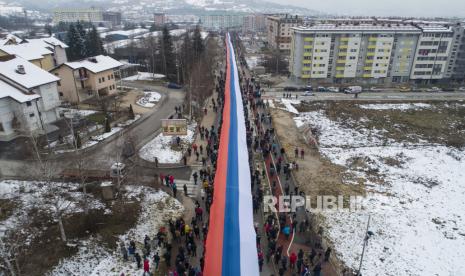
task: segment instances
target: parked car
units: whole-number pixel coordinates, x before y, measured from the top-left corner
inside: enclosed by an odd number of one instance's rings
[[[301,95],[304,96],[315,96],[315,94],[310,91],[306,91]]]
[[[461,91],[465,91],[465,87],[459,87],[458,90]]]
[[[174,83],[168,83],[167,88],[174,89],[181,89],[182,87],[181,85]]]
[[[298,90],[297,87],[287,86],[282,89],[285,91],[297,91]]]
[[[307,85],[306,87],[306,91],[313,91],[313,87],[311,85]]]
[[[299,91],[306,91],[309,89],[307,87],[303,86],[299,87],[296,89]]]
[[[442,92],[442,90],[440,88],[436,87],[432,87],[425,90],[428,92]]]
[[[328,87],[327,90],[329,92],[337,92],[335,93],[339,92],[339,88],[337,87]]]
[[[403,86],[399,88],[400,92],[409,92],[413,90],[411,88],[406,86]]]
[[[318,92],[326,92],[327,90],[325,87],[321,86],[320,85],[317,89]]]
[[[362,92],[363,90],[361,86],[350,86],[346,88],[345,87],[344,92],[346,94],[357,94]]]

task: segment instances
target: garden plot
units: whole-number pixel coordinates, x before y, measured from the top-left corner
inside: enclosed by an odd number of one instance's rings
[[[160,100],[161,98],[161,94],[157,92],[151,91],[148,91],[144,92],[144,96],[137,100],[136,104],[143,107],[147,108],[151,108],[155,106]]]
[[[166,136],[162,133],[158,134],[155,138],[142,147],[139,152],[139,156],[143,159],[152,162],[157,158],[159,163],[167,163],[172,164],[181,162],[183,155],[187,149],[193,143],[195,131],[197,124],[193,123],[189,125],[188,124],[187,135],[183,136],[179,136],[181,140],[180,146],[177,146],[175,140],[176,136]]]
[[[461,112],[455,104],[415,105],[410,104],[391,106],[383,105],[364,105],[347,108],[332,109],[319,106],[312,111],[299,114],[295,119],[297,126],[308,124],[316,130],[320,153],[333,163],[346,168],[347,172],[355,178],[362,178],[365,182],[366,196],[363,201],[364,211],[352,213],[323,213],[325,233],[333,243],[337,256],[353,269],[358,269],[368,215],[371,215],[370,230],[375,233],[370,239],[365,253],[362,275],[465,275],[465,251],[465,218],[464,214],[465,206],[465,152],[462,146],[451,146],[447,137],[441,140],[429,133],[432,129],[461,124],[460,116],[453,117]],[[379,118],[375,113],[364,114],[364,111],[377,112],[390,111]],[[448,120],[436,120],[437,116],[451,113]],[[401,134],[391,135],[396,129],[409,130]],[[374,124],[380,118],[385,119],[384,124]],[[423,117],[423,121],[412,120],[417,116]],[[398,115],[399,111],[406,112],[404,116]],[[427,113],[429,109],[434,110],[434,114]],[[457,118],[457,122],[452,122],[450,118]]]
[[[142,209],[136,225],[126,233],[119,236],[119,240],[115,246],[115,250],[111,250],[101,246],[98,240],[93,238],[79,242],[79,252],[72,257],[63,259],[56,267],[52,269],[49,275],[120,275],[137,275],[142,274],[143,270],[137,269],[136,262],[125,262],[122,258],[119,248],[119,243],[123,242],[129,245],[129,240],[133,240],[139,243],[143,242],[145,235],[153,238],[161,227],[166,227],[169,220],[174,220],[183,215],[184,207],[178,201],[162,191],[157,191],[152,188],[136,186],[128,186],[130,196],[142,201]],[[140,250],[142,246],[138,243],[138,249]],[[139,252],[141,256],[143,252]],[[152,255],[148,257],[152,259]]]
[[[0,237],[10,231],[16,231],[21,224],[31,219],[29,216],[31,212],[52,215],[58,211],[63,211],[63,215],[68,215],[83,212],[83,206],[84,194],[78,191],[79,184],[73,183],[63,183],[53,182],[47,183],[36,181],[4,180],[0,182],[0,199],[11,202],[14,207],[9,211],[9,215],[4,220],[0,221]],[[105,209],[105,205],[99,200],[88,194],[89,209]],[[38,230],[28,234],[25,242],[28,243],[35,237],[40,234]],[[51,194],[62,194],[60,198],[55,198]],[[58,205],[54,204],[55,200],[59,201]],[[55,188],[50,189],[51,185]],[[57,206],[61,209],[56,210]]]

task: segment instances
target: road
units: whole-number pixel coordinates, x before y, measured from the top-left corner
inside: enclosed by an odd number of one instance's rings
[[[161,127],[161,119],[167,118],[174,113],[174,107],[182,105],[185,93],[181,90],[173,90],[158,86],[154,86],[137,82],[125,82],[125,85],[141,89],[147,89],[160,92],[163,96],[162,101],[154,109],[151,113],[144,114],[142,118],[127,130],[114,135],[120,135],[115,139],[110,139],[95,146],[86,154],[85,161],[85,167],[88,169],[95,169],[108,170],[112,164],[118,160],[118,156],[121,152],[122,148],[123,139],[121,135],[130,135],[137,138],[137,147],[139,148],[155,136],[157,132]],[[25,178],[37,176],[37,165],[35,161],[29,160],[0,159],[0,177],[14,177]],[[64,155],[55,157],[49,162],[54,172],[59,173],[65,168],[75,167],[74,155],[66,154]]]
[[[314,96],[303,96],[304,92],[276,92],[268,91],[263,94],[264,97],[283,97],[283,93],[291,94],[293,99],[295,99],[295,95],[298,95],[298,99],[304,99],[310,101],[333,100],[352,100],[367,101],[374,100],[385,101],[408,100],[465,100],[465,92],[361,92],[356,100],[352,94],[321,92],[313,92]]]

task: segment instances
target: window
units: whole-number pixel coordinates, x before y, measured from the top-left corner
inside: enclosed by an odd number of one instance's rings
[[[57,86],[61,86],[61,83],[59,79],[57,82]]]
[[[110,74],[109,76],[108,74],[108,80],[112,79],[111,78]]]
[[[60,97],[64,96],[63,92],[59,92],[59,95]]]
[[[0,122],[0,132],[3,132],[4,130],[3,124],[4,123]]]
[[[30,118],[31,116],[31,118],[35,116],[35,114],[34,113],[30,113],[29,116]]]
[[[99,78],[99,83],[101,83],[101,78]]]
[[[27,101],[26,104],[26,106],[31,106],[32,105],[31,101]]]

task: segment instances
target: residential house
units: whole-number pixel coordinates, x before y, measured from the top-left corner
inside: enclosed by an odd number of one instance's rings
[[[55,76],[20,57],[12,55],[0,56],[0,140],[11,140],[20,134],[39,133],[45,133],[57,128],[50,125],[59,118],[57,108],[60,104],[57,88],[57,83],[60,79]]]
[[[50,72],[61,79],[58,85],[59,94],[61,99],[74,103],[78,103],[95,96],[97,97],[110,95],[116,92],[115,70],[124,64],[108,56],[101,55],[72,62],[67,62],[51,70]]]

